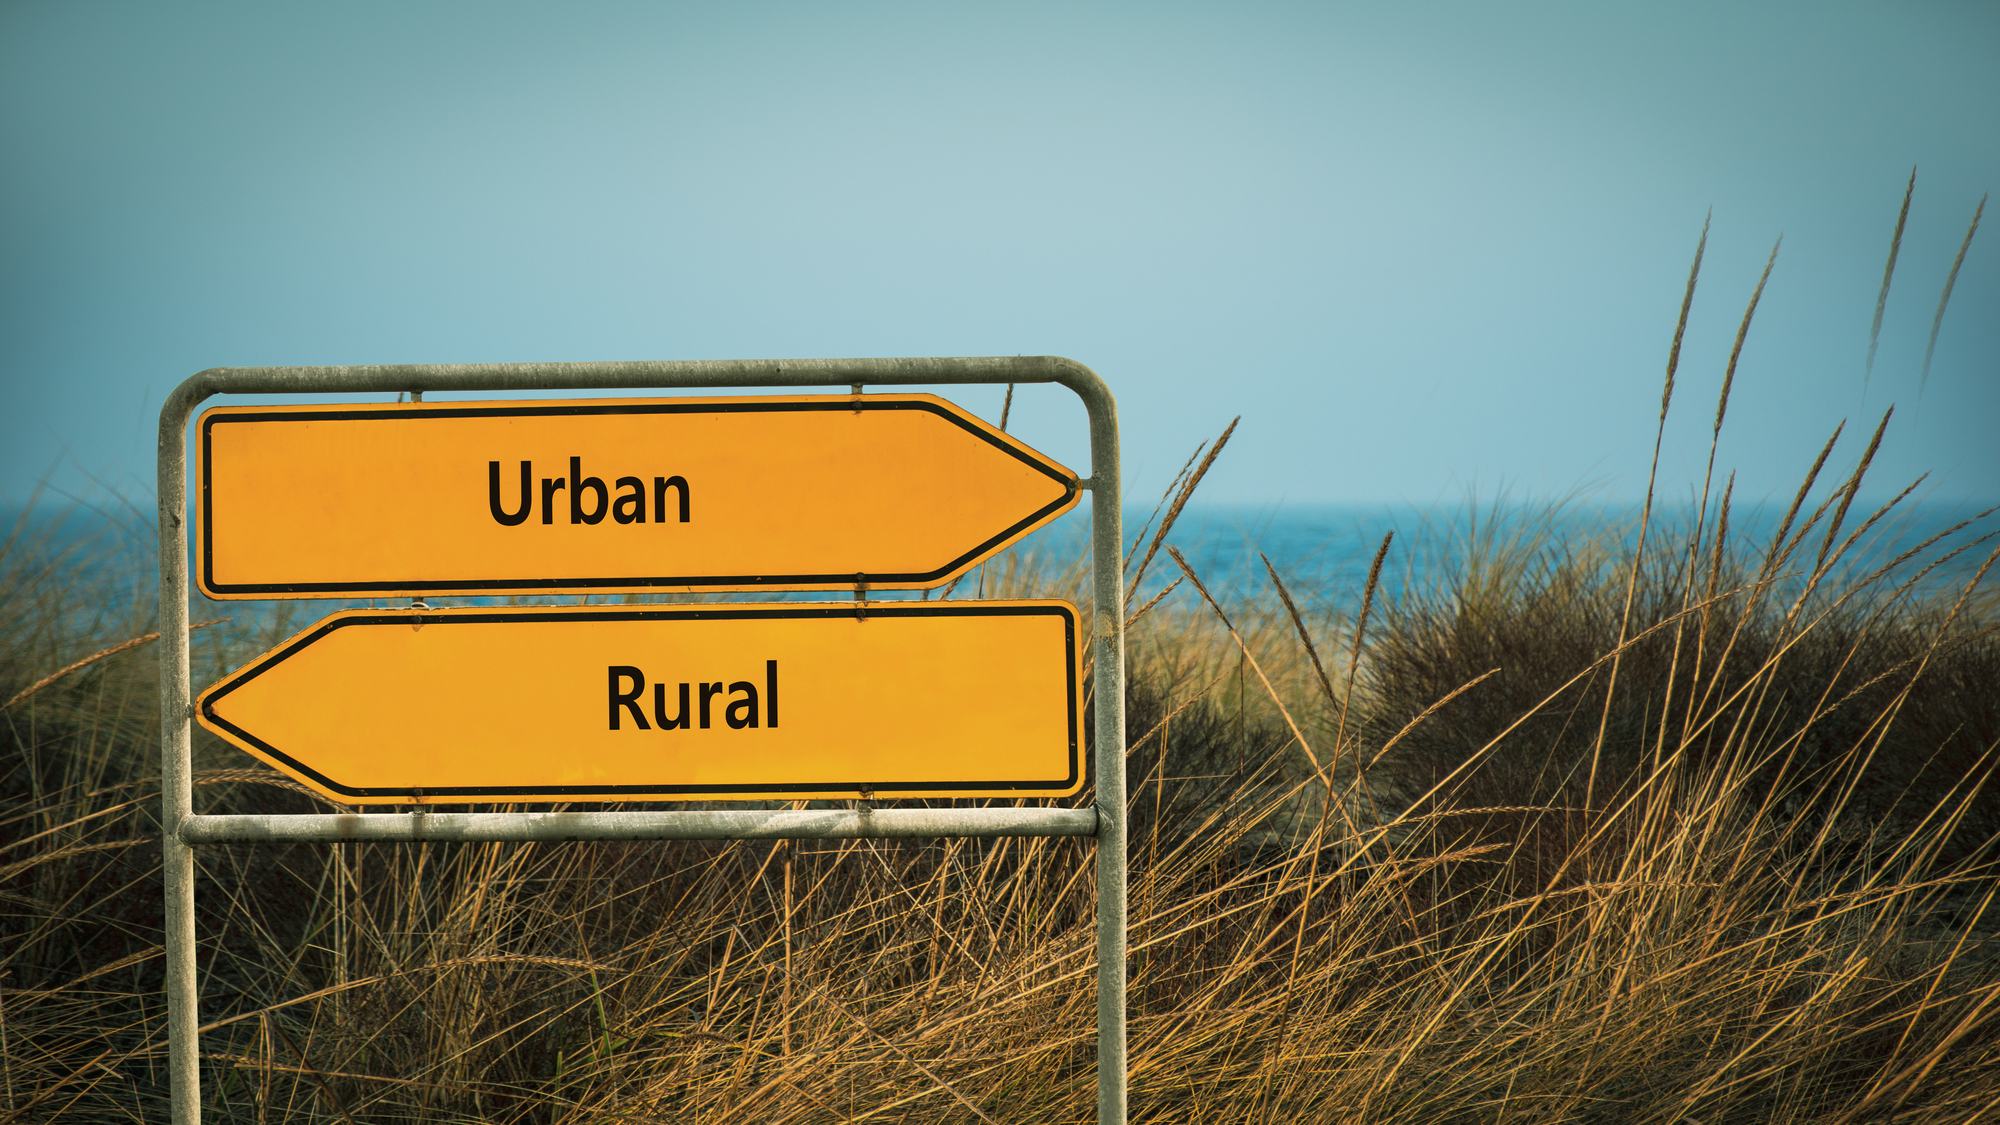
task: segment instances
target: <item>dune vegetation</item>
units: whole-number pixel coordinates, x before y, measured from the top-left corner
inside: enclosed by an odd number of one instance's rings
[[[1746,536],[1726,472],[1696,483],[1696,503],[1578,540],[1527,514],[1450,524],[1449,566],[1419,575],[1396,566],[1405,543],[1384,541],[1364,591],[1294,590],[1276,568],[1258,595],[1217,595],[1172,547],[1174,523],[1229,435],[1198,452],[1130,543],[1129,642],[1132,1118],[1155,1122],[1969,1123],[2000,1118],[2000,788],[2000,603],[1990,591],[2000,525],[1988,514],[1888,553],[1903,501],[1859,503],[1887,418],[1863,442],[1836,433],[1781,518]],[[1095,1107],[1091,845],[1088,840],[210,846],[198,852],[205,1101],[216,1120],[363,1122],[1090,1122]],[[155,675],[144,529],[91,539],[25,520],[0,557],[0,1122],[165,1119]],[[311,812],[327,803],[210,739],[197,744],[198,809]],[[987,565],[983,595],[1087,598],[1087,560],[1017,552]],[[203,684],[303,623],[308,608],[203,626],[192,639]]]

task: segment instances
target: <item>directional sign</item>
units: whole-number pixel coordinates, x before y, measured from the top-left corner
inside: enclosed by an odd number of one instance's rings
[[[850,603],[356,611],[333,614],[207,690],[199,699],[198,720],[211,731],[333,799],[347,803],[758,798],[1065,796],[1081,788],[1076,609],[1064,601]]]
[[[942,399],[921,394],[708,399],[539,401],[212,408],[198,420],[198,579],[210,598],[241,598],[751,589],[817,590],[940,586],[1074,506],[1080,486],[1074,473]]]

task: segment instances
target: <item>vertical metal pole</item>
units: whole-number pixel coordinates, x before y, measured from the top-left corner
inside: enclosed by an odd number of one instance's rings
[[[191,380],[177,388],[162,407],[158,451],[158,523],[162,812],[167,1015],[172,1121],[177,1125],[199,1125],[200,1099],[197,1039],[197,981],[195,957],[193,848],[181,840],[178,830],[182,820],[192,814],[190,671],[188,616],[189,593],[185,447],[185,428],[193,406],[206,393],[190,389]]]
[[[1098,821],[1096,852],[1098,979],[1097,1118],[1099,1125],[1125,1125],[1127,1118],[1126,997],[1127,891],[1122,520],[1120,508],[1119,446],[1115,401],[1101,381],[1093,379],[1094,386],[1071,385],[1085,400],[1090,412],[1092,457],[1093,599],[1096,798]]]

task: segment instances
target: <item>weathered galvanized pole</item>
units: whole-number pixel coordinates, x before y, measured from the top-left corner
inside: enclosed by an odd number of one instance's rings
[[[1093,588],[1095,767],[1098,990],[1098,1123],[1124,1125],[1127,1119],[1126,1019],[1127,889],[1123,557],[1119,442],[1115,403],[1105,385],[1093,375],[1090,390],[1070,383],[1090,408],[1092,456]]]
[[[207,396],[182,383],[162,405],[158,452],[158,524],[162,806],[167,1022],[172,1119],[177,1124],[198,1125],[200,1113],[197,1037],[197,988],[193,846],[181,838],[180,826],[192,816],[191,673],[188,634],[189,590],[185,456],[185,426],[195,404]]]

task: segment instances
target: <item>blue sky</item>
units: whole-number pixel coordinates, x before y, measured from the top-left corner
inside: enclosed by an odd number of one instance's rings
[[[153,428],[163,394],[192,371],[221,365],[1056,353],[1093,365],[1119,393],[1133,498],[1160,488],[1197,442],[1244,416],[1206,496],[1261,505],[1456,500],[1468,493],[1641,495],[1673,321],[1704,215],[1715,216],[1662,467],[1670,494],[1698,482],[1729,343],[1773,241],[1785,242],[1743,354],[1719,463],[1741,471],[1741,498],[1787,497],[1833,426],[1850,418],[1850,459],[1890,402],[1898,409],[1876,471],[1878,494],[1931,470],[1937,500],[2000,498],[2000,218],[1993,214],[1967,254],[1921,398],[1918,375],[1941,287],[1978,200],[2000,182],[2000,10],[1991,3],[1361,4],[82,4],[13,1],[0,9],[0,284],[0,502],[20,503],[45,475],[59,493],[151,490]],[[1017,398],[1013,429],[1085,470],[1083,412],[1064,391],[1034,387]],[[1912,164],[1919,178],[1872,380],[1862,373],[1889,237]],[[997,418],[999,387],[951,396]]]

